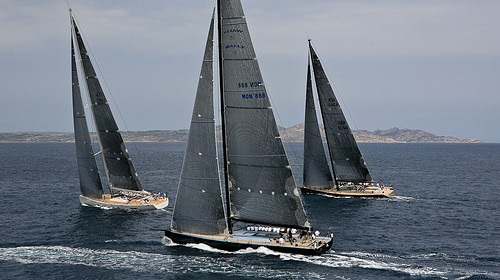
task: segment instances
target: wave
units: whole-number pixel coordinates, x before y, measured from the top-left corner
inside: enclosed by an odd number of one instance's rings
[[[451,256],[445,253],[433,253],[419,254],[404,256],[393,256],[382,254],[378,254],[363,252],[345,252],[341,255],[356,259],[360,259],[366,261],[365,265],[369,266],[371,262],[375,262],[375,266],[384,262],[383,266],[387,265],[391,270],[407,273],[413,276],[436,276],[444,278],[459,278],[467,279],[470,277],[478,276],[482,279],[489,279],[489,277],[496,279],[500,279],[500,273],[478,269],[478,261],[474,258],[459,256]],[[496,266],[492,263],[492,267]],[[371,268],[377,268],[376,266]]]
[[[411,201],[416,201],[420,199],[416,198],[407,196],[403,196],[395,195],[395,196],[391,198],[394,200]]]
[[[28,264],[48,264],[81,265],[112,270],[127,270],[146,274],[153,271],[160,274],[197,273],[210,273],[236,276],[246,276],[251,275],[257,278],[294,278],[301,277],[309,279],[324,279],[325,275],[319,270],[283,269],[283,265],[269,266],[267,262],[275,263],[275,258],[288,262],[300,262],[327,268],[356,268],[374,270],[383,270],[406,274],[411,276],[467,279],[467,277],[477,276],[499,278],[500,274],[490,271],[481,271],[470,266],[461,266],[459,261],[455,267],[449,265],[450,256],[439,254],[427,254],[402,257],[362,252],[332,252],[318,256],[307,256],[303,255],[277,252],[265,247],[255,249],[249,248],[233,252],[216,249],[204,244],[188,244],[187,247],[194,248],[208,252],[218,254],[217,258],[212,254],[199,255],[163,254],[132,251],[122,251],[102,249],[76,248],[61,246],[29,246],[9,248],[0,248],[0,260]],[[257,254],[275,257],[262,262],[263,258],[243,257],[250,254]],[[174,243],[164,244],[170,246],[180,246]],[[438,262],[444,258],[449,262]],[[228,257],[220,257],[221,253]],[[327,277],[335,277],[329,273]],[[432,261],[438,259],[437,263]]]
[[[500,274],[492,272],[472,269],[467,270],[460,267],[460,263],[466,258],[458,257],[451,257],[443,253],[422,254],[406,256],[405,257],[363,252],[349,252],[337,253],[333,252],[318,256],[309,256],[298,254],[285,253],[274,251],[266,247],[260,247],[256,249],[248,248],[232,252],[214,248],[205,244],[186,244],[185,246],[213,253],[240,255],[243,254],[260,254],[272,256],[277,256],[282,260],[303,262],[320,266],[335,268],[354,268],[384,270],[403,273],[411,276],[448,278],[451,274],[454,277],[469,277],[479,275],[489,277],[498,278]],[[431,261],[436,260],[441,260],[446,259],[448,264],[442,265],[436,264]],[[452,259],[457,263],[457,267],[453,268],[449,264]],[[169,246],[183,246],[171,242]],[[472,260],[470,262],[474,263],[476,261]]]
[[[308,272],[286,271],[279,269],[269,268],[263,265],[250,264],[246,264],[235,258],[215,258],[209,255],[205,256],[179,255],[167,255],[134,251],[100,250],[84,248],[76,248],[60,246],[23,246],[25,247],[4,248],[0,248],[0,261],[7,261],[20,263],[24,265],[29,264],[48,264],[73,265],[81,265],[112,270],[127,270],[141,273],[145,275],[151,272],[155,272],[155,277],[159,273],[165,275],[188,273],[211,273],[247,277],[249,274],[256,278],[286,278],[291,279],[297,276],[304,278],[317,279],[323,279],[320,275]]]
[[[276,256],[280,256],[281,253],[279,252],[274,251],[266,247],[259,247],[255,249],[253,248],[247,248],[235,251],[227,251],[211,247],[211,246],[204,244],[200,243],[196,244],[190,243],[185,245],[185,246],[209,252],[227,254],[232,254],[236,255],[245,254],[260,254]]]

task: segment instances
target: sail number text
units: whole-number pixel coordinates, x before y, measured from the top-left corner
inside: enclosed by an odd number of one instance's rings
[[[260,82],[242,82],[238,83],[238,88],[251,88],[260,87],[262,84],[262,82],[258,81]]]
[[[249,88],[257,88],[261,86],[262,86],[262,82],[258,81],[256,82],[242,82],[238,83],[238,88],[242,89]],[[251,99],[266,98],[266,93],[264,92],[260,92],[256,93],[243,93],[242,95],[242,99]]]
[[[106,103],[106,99],[104,95],[104,93],[105,92],[97,90],[99,91],[96,91],[95,95],[96,103]]]
[[[248,93],[242,94],[242,99],[252,99],[265,98],[266,96],[265,92],[261,92],[263,93]]]
[[[339,107],[339,104],[335,98],[328,98],[327,103],[328,103],[328,107]]]
[[[337,124],[338,122],[338,127],[337,125],[338,130],[348,130],[349,128],[349,126],[348,126],[346,121],[338,121]]]

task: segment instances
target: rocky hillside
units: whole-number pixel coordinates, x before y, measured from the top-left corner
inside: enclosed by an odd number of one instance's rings
[[[462,139],[450,136],[437,136],[434,134],[420,130],[392,128],[385,130],[376,130],[372,132],[365,130],[354,131],[353,134],[358,142],[379,143],[483,143],[478,139]],[[188,137],[188,129],[182,129],[180,130],[167,130],[139,131],[121,132],[125,141],[134,142],[186,142]],[[0,143],[48,142],[74,142],[73,134],[69,133],[32,133],[21,132],[17,133],[0,133]],[[303,142],[304,122],[288,128],[279,127],[280,132],[284,142]]]
[[[478,139],[465,139],[449,136],[438,136],[434,134],[420,130],[406,129],[393,128],[385,130],[376,130],[372,132],[365,130],[357,130],[353,131],[354,137],[358,142],[375,143],[482,143],[482,141]],[[303,142],[304,122],[288,128],[280,128],[282,137],[285,142]],[[324,139],[324,131],[321,131],[323,136]]]

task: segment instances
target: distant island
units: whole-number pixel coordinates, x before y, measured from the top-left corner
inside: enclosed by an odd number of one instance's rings
[[[385,130],[376,130],[372,132],[365,130],[356,130],[352,132],[358,142],[373,143],[483,143],[483,141],[476,139],[465,139],[449,136],[438,136],[434,134],[420,130],[392,128]],[[130,142],[187,142],[189,129],[180,129],[178,130],[162,130],[140,131],[123,131],[122,135],[125,141]],[[74,142],[73,133],[56,133],[19,132],[15,133],[0,133],[0,143],[29,143],[44,142],[48,143],[67,142]],[[282,138],[284,142],[303,142],[304,122],[288,128],[279,127]]]

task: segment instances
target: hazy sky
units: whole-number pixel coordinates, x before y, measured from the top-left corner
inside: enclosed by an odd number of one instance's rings
[[[479,138],[487,142],[500,142],[500,1],[468,1],[446,0],[435,1],[297,0],[242,0],[262,73],[280,125],[288,127],[304,121],[305,84],[307,60],[307,38],[310,37],[335,87],[352,128],[370,130],[398,127],[425,130],[436,134],[469,138]],[[124,126],[116,108],[111,105],[121,130],[144,130],[188,128],[206,38],[214,0],[168,0],[134,1],[130,0],[86,1],[69,0],[70,6],[105,79],[108,100],[112,101],[108,86],[125,122]],[[70,28],[67,4],[64,0],[0,0],[0,132],[37,131],[72,132],[70,57]]]

